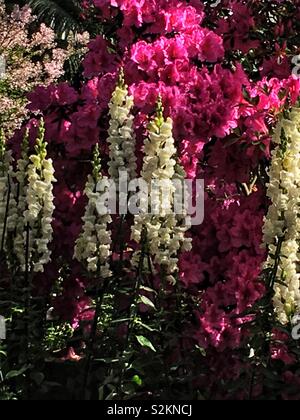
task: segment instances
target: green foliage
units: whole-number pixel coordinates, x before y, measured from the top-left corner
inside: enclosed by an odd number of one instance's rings
[[[83,22],[80,16],[82,11],[81,6],[81,1],[73,0],[63,1],[65,0],[29,0],[28,3],[40,21],[45,22],[49,26],[53,28],[59,38],[67,38],[70,33],[75,34],[84,30]]]
[[[73,337],[74,333],[74,329],[72,327],[69,323],[60,323],[56,325],[53,323],[49,323],[46,327],[44,342],[45,351],[50,354],[62,351],[67,347],[68,343]]]

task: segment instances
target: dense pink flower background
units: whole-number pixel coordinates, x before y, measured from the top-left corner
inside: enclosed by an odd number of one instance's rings
[[[88,160],[93,146],[100,140],[103,155],[106,151],[108,105],[121,65],[124,69],[126,80],[134,97],[138,148],[142,146],[148,116],[153,113],[158,94],[162,96],[166,114],[174,119],[174,133],[181,161],[190,178],[205,178],[205,219],[203,224],[192,228],[193,252],[181,256],[180,277],[183,287],[201,302],[193,324],[186,333],[211,354],[212,365],[222,364],[226,357],[232,361],[232,377],[238,367],[230,352],[240,347],[247,333],[240,326],[250,318],[242,314],[264,295],[265,287],[259,279],[265,254],[261,248],[263,219],[267,206],[263,183],[258,180],[248,195],[241,186],[250,183],[261,164],[269,159],[271,145],[270,130],[286,102],[295,103],[299,94],[300,82],[292,75],[290,57],[284,54],[281,45],[275,45],[273,56],[265,56],[258,71],[259,77],[254,80],[239,60],[232,58],[229,65],[228,55],[239,49],[245,55],[251,50],[263,48],[261,41],[249,35],[257,23],[248,2],[230,1],[221,2],[231,11],[231,19],[219,17],[216,9],[211,8],[209,17],[215,24],[213,30],[201,1],[157,0],[93,0],[102,21],[122,17],[123,24],[117,31],[118,42],[113,44],[99,35],[91,41],[83,63],[84,82],[77,90],[66,83],[37,88],[30,96],[30,110],[43,112],[46,123],[46,134],[54,160],[58,182],[55,188],[56,206],[54,226],[53,261],[39,281],[43,288],[49,288],[57,276],[62,259],[71,265],[72,271],[64,284],[64,293],[54,303],[56,311],[75,326],[88,314],[83,310],[90,304],[84,290],[88,280],[83,277],[80,269],[73,260],[74,243],[80,231],[85,202],[83,190],[87,175],[90,169]],[[274,349],[274,357],[286,361],[286,351]],[[274,36],[290,28],[274,25]],[[37,121],[32,119],[29,124],[34,137]],[[215,356],[223,351],[216,362]]]

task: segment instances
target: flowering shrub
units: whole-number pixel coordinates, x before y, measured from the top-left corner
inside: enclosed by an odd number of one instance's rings
[[[133,394],[171,397],[165,390],[169,378],[177,383],[177,371],[193,372],[191,398],[200,392],[203,398],[273,398],[268,372],[275,371],[273,379],[278,398],[299,398],[299,379],[295,373],[299,350],[281,324],[287,326],[299,308],[298,167],[298,102],[300,82],[292,73],[293,58],[299,50],[299,1],[221,1],[217,6],[211,1],[153,0],[149,1],[95,0],[84,2],[86,14],[93,13],[103,25],[103,33],[90,41],[83,63],[82,83],[76,87],[64,82],[37,87],[28,95],[30,112],[44,114],[45,135],[55,171],[52,259],[49,263],[42,240],[38,252],[45,270],[34,277],[34,294],[47,297],[46,306],[53,320],[72,326],[74,344],[62,358],[80,361],[82,357],[84,392],[91,389],[95,354],[103,354],[103,364],[117,356],[118,366],[112,370],[114,376],[101,389],[101,395],[124,396]],[[125,170],[132,179],[138,172],[148,184],[154,177],[170,180],[176,177],[205,180],[205,220],[200,226],[182,227],[182,220],[164,215],[164,221],[148,215],[135,216],[134,220],[120,216],[100,216],[96,210],[96,201],[101,195],[95,188],[100,179],[118,179],[120,169]],[[10,143],[16,157],[27,129],[30,148],[37,135],[39,123],[34,117],[14,135]],[[137,343],[143,346],[154,365],[166,368],[161,387],[154,385],[153,372],[139,359]],[[5,173],[13,172],[12,157],[6,154],[2,164]],[[8,196],[7,177],[3,178],[3,197]],[[100,366],[99,376],[110,370]],[[141,267],[147,279],[141,283]],[[111,350],[111,342],[116,343],[116,353]],[[36,191],[29,189],[30,197],[36,196]],[[160,97],[164,108],[156,106]],[[228,384],[226,392],[219,384]],[[43,232],[49,236],[50,227]],[[120,76],[121,68],[126,82]],[[134,278],[132,266],[137,270]]]
[[[55,34],[53,30],[42,23],[39,28],[37,26],[36,17],[31,13],[31,9],[27,6],[21,7],[15,6],[11,13],[7,12],[3,0],[0,1],[0,63],[1,68],[0,73],[0,120],[2,128],[8,133],[12,133],[15,129],[19,127],[28,115],[26,95],[28,93],[37,86],[46,86],[60,79],[64,72],[64,64],[66,60],[73,52],[75,44],[69,43],[68,48],[59,48],[55,40]],[[83,38],[78,34],[78,38],[84,42]]]

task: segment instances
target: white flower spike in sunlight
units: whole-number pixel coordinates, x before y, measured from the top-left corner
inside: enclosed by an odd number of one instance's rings
[[[294,108],[291,112],[285,113],[277,125],[274,136],[274,140],[277,145],[272,154],[272,161],[269,173],[270,178],[267,195],[272,201],[264,225],[264,244],[268,249],[269,253],[266,266],[271,272],[275,295],[273,301],[276,314],[279,321],[283,324],[287,324],[300,309],[300,286],[299,257],[300,223],[300,108]]]

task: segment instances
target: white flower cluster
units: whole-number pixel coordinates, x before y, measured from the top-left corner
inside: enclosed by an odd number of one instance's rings
[[[143,232],[145,232],[150,254],[153,259],[154,264],[160,266],[163,273],[171,283],[175,282],[174,274],[178,271],[178,254],[180,250],[191,250],[191,241],[184,236],[189,228],[184,222],[186,218],[176,215],[174,209],[174,198],[175,188],[173,184],[174,179],[184,178],[184,170],[181,174],[176,169],[178,166],[175,158],[177,150],[174,144],[173,132],[173,124],[171,118],[164,119],[162,106],[159,102],[156,118],[149,124],[148,131],[148,137],[145,141],[144,150],[145,154],[142,172],[142,178],[148,183],[149,195],[146,199],[147,203],[149,197],[153,206],[153,195],[156,195],[156,204],[154,209],[145,209],[145,212],[135,216],[134,225],[132,228],[132,239],[138,243],[140,243],[143,237]],[[133,264],[138,267],[141,256],[141,251],[137,251],[133,257]],[[157,185],[157,181],[162,181],[160,191],[153,189],[153,186]]]
[[[181,181],[184,185],[185,172],[176,161],[176,149],[173,136],[173,123],[171,118],[164,119],[162,105],[159,101],[156,118],[149,124],[148,135],[144,145],[144,160],[142,172],[142,179],[147,185],[147,192],[141,199],[139,207],[146,209],[143,213],[135,216],[134,225],[132,229],[132,238],[143,248],[144,232],[146,232],[147,251],[152,259],[150,264],[160,267],[162,274],[172,283],[176,282],[174,276],[178,271],[178,251],[191,249],[191,240],[185,237],[186,233],[189,228],[188,219],[183,211],[179,216],[174,210],[176,198],[174,180]],[[108,178],[101,175],[101,166],[98,147],[96,149],[93,162],[93,176],[89,177],[85,191],[88,198],[88,202],[83,219],[83,230],[76,243],[74,257],[85,265],[89,272],[97,273],[104,277],[111,277],[110,263],[111,251],[111,232],[108,227],[112,220],[109,214],[98,213],[97,204],[103,201],[101,196],[107,192],[97,192],[97,183],[105,181],[109,184]],[[108,141],[110,150],[109,173],[112,181],[117,182],[122,171],[127,172],[129,181],[135,179],[137,175],[137,170],[135,149],[136,145],[131,111],[133,104],[133,98],[128,95],[128,89],[124,82],[124,76],[121,72],[118,84],[114,92],[109,106],[110,110],[110,124]],[[143,252],[137,249],[132,258],[133,266],[138,267],[141,262]],[[149,264],[149,259],[144,258],[144,263]],[[148,207],[151,200],[151,209]]]
[[[88,199],[88,203],[85,210],[85,214],[83,218],[83,230],[76,242],[74,258],[86,265],[86,267],[89,272],[96,273],[103,278],[107,278],[111,277],[111,273],[109,260],[111,255],[111,233],[108,227],[112,220],[110,214],[100,215],[97,209],[97,203],[101,202],[101,195],[106,192],[97,192],[97,185],[100,180],[105,180],[106,178],[101,176],[101,169],[98,149],[96,149],[94,157],[94,168],[93,175],[90,175],[86,184],[85,193]]]
[[[17,198],[18,206],[18,216],[16,226],[16,234],[14,244],[14,251],[20,265],[22,271],[33,269],[34,272],[43,272],[45,265],[51,261],[51,252],[48,246],[52,240],[53,234],[52,222],[54,209],[53,183],[55,182],[53,163],[51,159],[47,159],[46,144],[44,140],[44,125],[41,123],[35,151],[28,159],[25,145],[21,159],[18,160],[16,178],[18,182],[18,194]]]
[[[123,72],[121,72],[118,84],[113,94],[109,105],[110,125],[108,133],[109,135],[108,140],[110,153],[109,170],[109,174],[114,181],[119,180],[119,172],[122,171],[127,172],[129,180],[136,178],[136,173],[137,167],[136,163],[137,159],[135,153],[136,141],[133,126],[133,122],[134,118],[131,112],[133,105],[133,97],[128,95],[128,87],[125,85]]]
[[[46,159],[38,155],[31,155],[30,162],[27,173],[28,175],[28,186],[26,196],[27,209],[24,213],[25,225],[30,226],[30,248],[33,259],[34,269],[35,272],[44,272],[44,266],[51,260],[51,252],[49,249],[49,245],[52,240],[53,234],[52,222],[53,214],[55,208],[53,202],[53,182],[55,182],[53,164],[51,159]]]
[[[28,157],[29,147],[26,139],[25,138],[22,147],[22,151],[21,158],[17,162],[16,179],[18,184],[17,203],[17,212],[16,229],[14,241],[14,253],[21,266],[23,271],[25,270],[26,253],[25,248],[26,237],[25,228],[25,223],[24,214],[27,208],[26,197],[28,185],[27,186],[28,178],[27,171],[29,164],[29,155]]]
[[[4,251],[6,247],[6,243],[7,233],[13,231],[15,227],[16,219],[16,209],[15,190],[15,186],[13,181],[14,173],[12,165],[13,161],[11,151],[7,150],[5,142],[4,134],[2,131],[0,134],[0,250]]]
[[[300,211],[300,109],[294,107],[288,116],[282,117],[275,130],[274,140],[278,145],[272,153],[272,161],[269,174],[270,178],[267,195],[272,201],[265,222],[263,231],[264,235],[264,245],[268,247],[269,253],[266,268],[272,269],[278,265],[274,287],[275,291],[274,300],[274,307],[279,321],[283,324],[287,324],[293,315],[300,310],[300,275],[299,271]]]
[[[93,166],[94,167],[93,176],[90,176],[86,185],[85,192],[88,198],[88,202],[83,219],[84,224],[82,233],[76,242],[74,257],[79,261],[85,264],[88,272],[98,273],[102,278],[110,278],[111,274],[109,259],[111,255],[111,232],[107,227],[113,222],[109,214],[100,215],[97,209],[97,203],[102,202],[101,197],[103,193],[97,191],[97,185],[99,181],[108,181],[108,178],[101,175],[101,165],[98,146],[95,151]],[[109,154],[108,171],[110,176],[113,181],[117,182],[120,176],[120,172],[127,172],[129,180],[136,178],[137,172],[137,168],[135,150],[136,144],[133,123],[134,118],[131,112],[133,105],[133,97],[129,95],[128,88],[125,84],[123,71],[121,71],[118,83],[109,104],[109,117],[110,117],[108,134]]]

